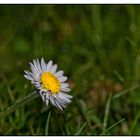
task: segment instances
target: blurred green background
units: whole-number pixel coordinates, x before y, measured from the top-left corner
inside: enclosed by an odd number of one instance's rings
[[[69,82],[72,89],[70,93],[74,98],[71,103],[63,112],[58,110],[52,106],[47,107],[40,97],[18,108],[12,113],[6,117],[0,120],[0,135],[99,135],[103,132],[103,135],[140,135],[140,129],[139,125],[140,121],[140,38],[140,5],[0,5],[0,112],[5,110],[17,101],[30,94],[35,88],[23,77],[24,71],[29,69],[29,61],[38,58],[44,57],[46,61],[52,60],[57,64],[59,69],[63,69],[69,78]],[[124,120],[119,123],[120,119],[126,119]],[[51,118],[48,119],[49,113]]]

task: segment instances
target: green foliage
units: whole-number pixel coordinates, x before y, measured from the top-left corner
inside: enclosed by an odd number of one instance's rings
[[[1,67],[0,78],[0,118],[0,135],[140,135],[140,130],[139,126],[140,118],[140,114],[139,110],[140,106],[140,41],[140,5],[0,5],[0,63]],[[40,97],[30,99],[30,94],[35,88],[23,76],[25,69],[29,69],[28,62],[40,57],[44,57],[46,61],[51,59],[57,64],[59,69],[64,69],[65,73],[69,78],[69,82],[72,89],[70,93],[74,98],[71,103],[63,112],[56,109],[51,104],[47,107]],[[27,102],[23,99],[29,99]]]

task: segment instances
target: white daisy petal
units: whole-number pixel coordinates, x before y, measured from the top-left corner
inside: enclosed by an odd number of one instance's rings
[[[24,71],[25,73],[24,77],[26,75],[27,75],[31,78],[32,78],[33,81],[34,79],[34,77],[32,73],[28,71]]]
[[[61,88],[61,91],[66,92],[68,92],[72,90],[69,88]]]
[[[64,71],[62,70],[59,71],[54,74],[56,77],[59,77],[63,75]]]
[[[62,99],[57,95],[59,94],[55,94],[53,95],[55,98],[56,99],[60,102],[62,102]]]
[[[58,109],[63,110],[62,107],[59,102],[55,99],[54,100],[54,101],[56,105],[56,106]]]
[[[38,80],[38,79],[40,75],[40,73],[38,69],[31,63],[30,62],[30,67],[32,72],[35,79]]]
[[[69,87],[69,84],[67,83],[61,83],[61,88],[65,88]]]
[[[44,90],[40,90],[39,92],[42,98],[42,99],[46,104],[47,106],[49,102],[49,93],[48,92]]]
[[[28,75],[30,75],[33,79],[34,77],[33,73],[32,73],[28,71]]]
[[[32,84],[34,84],[36,88],[41,89],[41,84],[39,82],[35,81],[33,81]]]
[[[38,70],[38,65],[36,60],[33,60],[33,65],[35,69],[39,74],[40,72],[39,68]],[[32,63],[31,62],[31,64],[32,64]]]
[[[57,93],[55,96],[56,100],[60,103],[58,104],[61,104],[61,106],[65,107],[66,103],[67,104],[63,99],[62,101],[62,97],[61,99]]]
[[[46,90],[45,92],[42,88],[39,92],[40,96],[41,96],[43,101],[45,101]]]
[[[39,72],[42,73],[41,65],[40,64],[38,58],[36,61]]]
[[[60,92],[58,95],[60,94],[65,97],[71,99],[73,98],[71,95],[63,93],[64,92]]]
[[[39,72],[37,68],[30,62],[29,62],[32,73],[38,74]]]
[[[65,82],[67,79],[67,77],[66,76],[62,76],[57,79],[61,82]]]
[[[72,101],[70,99],[64,96],[60,93],[57,95],[61,98],[59,99],[62,99],[64,102],[69,103]]]
[[[42,71],[46,71],[47,67],[46,68],[46,64],[43,57],[41,60],[41,63]]]
[[[58,102],[64,109],[66,107],[66,103],[58,100]]]
[[[49,101],[47,98],[45,102],[48,107]]]
[[[28,75],[24,75],[25,78],[29,80],[33,81],[33,78],[32,77]]]
[[[29,71],[25,71],[24,69],[24,72],[28,75],[29,75]]]
[[[47,65],[47,69],[45,70],[50,71],[52,67],[52,60],[50,60]]]
[[[54,99],[51,95],[50,97],[50,101],[53,105],[57,107],[56,102],[55,104]]]
[[[45,92],[42,90],[39,91],[41,98],[42,96],[42,100],[45,101]]]
[[[57,65],[56,64],[52,66],[51,71],[53,73],[55,73],[57,69]]]

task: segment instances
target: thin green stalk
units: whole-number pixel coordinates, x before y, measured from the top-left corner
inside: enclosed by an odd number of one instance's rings
[[[49,133],[49,125],[51,113],[51,110],[48,115],[48,116],[45,129],[45,135],[48,135]]]
[[[134,85],[136,86],[132,86],[132,87],[125,90],[119,93],[115,94],[112,98],[113,99],[119,98],[121,96],[129,92],[130,91],[136,90],[136,89],[140,88],[140,86],[138,85]]]
[[[13,105],[11,106],[6,110],[0,113],[0,121],[2,119],[11,113],[17,108],[26,103],[27,103],[32,100],[38,97],[39,97],[37,93],[36,95],[36,91],[33,91],[32,93],[22,99],[18,101]]]
[[[86,127],[87,123],[86,121],[81,127],[75,134],[75,136],[76,136],[80,135],[84,128]]]
[[[114,73],[121,82],[124,82],[124,78],[120,75],[118,71],[115,70]]]
[[[104,120],[103,125],[103,130],[105,130],[107,125],[108,118],[110,106],[112,94],[110,93],[109,97],[107,101],[106,107]]]
[[[108,128],[99,135],[103,135],[108,131],[117,125],[125,120],[124,118],[122,119],[113,125]]]
[[[82,108],[80,102],[81,101],[77,101],[76,97],[75,100],[79,108],[81,114],[87,123],[90,128],[91,128],[90,121],[88,119],[86,113],[85,115],[85,111],[82,105]]]
[[[138,121],[140,117],[140,113],[139,111],[135,118],[132,124],[130,131],[130,135],[132,135],[134,131],[135,126],[138,124]]]

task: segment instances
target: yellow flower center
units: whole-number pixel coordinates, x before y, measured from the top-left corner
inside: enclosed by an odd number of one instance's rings
[[[44,88],[51,91],[51,93],[56,93],[60,91],[60,82],[52,73],[48,72],[43,72],[41,76],[41,79],[40,80],[43,86],[43,88]]]

